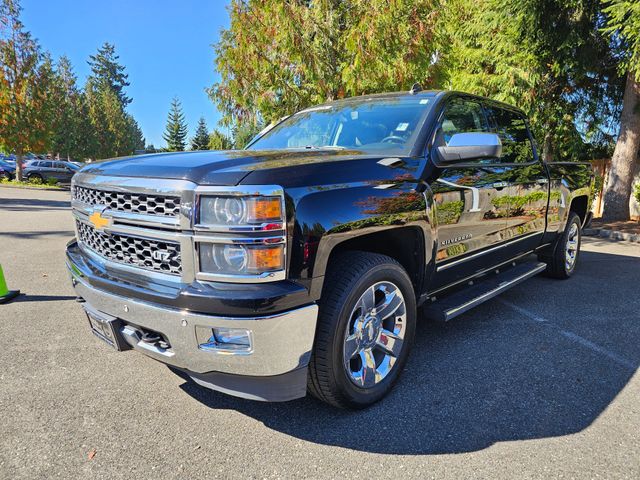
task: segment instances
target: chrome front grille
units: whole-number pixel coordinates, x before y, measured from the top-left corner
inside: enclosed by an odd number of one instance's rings
[[[72,194],[74,200],[90,206],[104,206],[111,210],[128,213],[168,217],[178,217],[180,209],[180,197],[112,191],[93,189],[81,186],[74,186]]]
[[[129,266],[141,268],[160,273],[182,275],[181,251],[179,243],[170,242],[157,239],[150,239],[128,235],[103,232],[97,230],[92,226],[76,219],[76,225],[79,242],[87,248],[104,258],[114,262]]]

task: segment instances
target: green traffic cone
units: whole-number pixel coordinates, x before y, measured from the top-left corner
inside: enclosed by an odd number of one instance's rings
[[[21,291],[17,290],[12,291],[8,290],[1,265],[0,266],[0,304],[5,303],[11,300],[19,295]]]

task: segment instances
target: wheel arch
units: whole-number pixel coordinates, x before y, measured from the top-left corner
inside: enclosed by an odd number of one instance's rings
[[[426,261],[427,239],[423,228],[416,226],[399,227],[370,232],[362,232],[354,237],[352,233],[348,238],[333,239],[324,246],[325,250],[318,258],[314,270],[314,276],[312,289],[320,296],[324,282],[324,276],[329,266],[338,256],[347,251],[359,251],[375,253],[386,255],[397,261],[407,271],[417,296],[421,291],[424,281]]]
[[[581,225],[584,226],[587,216],[589,209],[589,199],[588,195],[579,195],[573,197],[569,208],[569,212],[575,212],[579,216],[581,221]]]

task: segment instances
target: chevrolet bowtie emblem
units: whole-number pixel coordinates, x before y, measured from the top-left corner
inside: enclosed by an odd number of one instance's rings
[[[102,212],[97,210],[93,210],[95,211],[89,216],[89,220],[93,225],[96,229],[101,230],[106,227],[110,225],[111,219],[102,216]]]

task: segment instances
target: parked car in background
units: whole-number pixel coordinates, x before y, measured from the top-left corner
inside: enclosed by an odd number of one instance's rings
[[[3,160],[0,160],[0,179],[4,179],[11,180],[15,177],[15,164],[12,164]]]
[[[39,179],[44,182],[51,178],[55,178],[59,183],[70,183],[72,176],[79,170],[78,166],[70,162],[50,160],[37,160],[29,163],[24,170],[23,176],[29,180]]]

